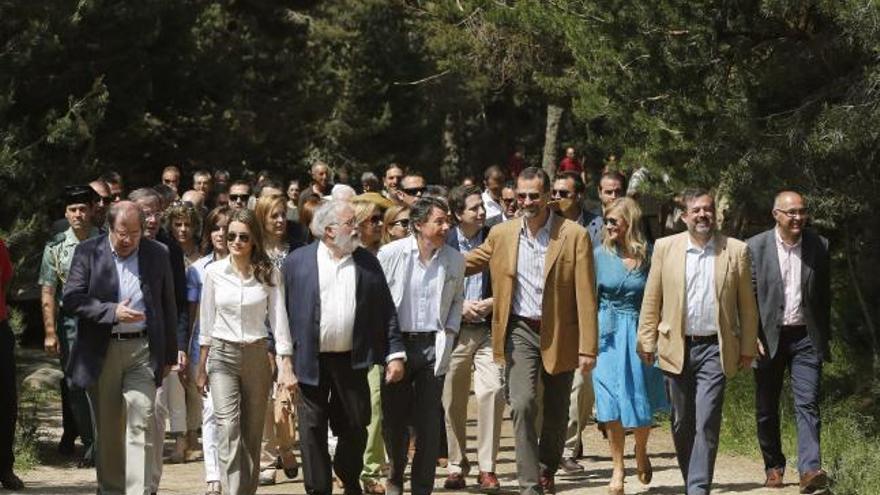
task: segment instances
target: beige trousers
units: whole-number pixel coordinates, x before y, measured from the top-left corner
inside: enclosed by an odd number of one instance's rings
[[[569,406],[569,416],[566,433],[566,440],[562,458],[573,458],[576,451],[581,449],[582,433],[591,418],[595,398],[594,394],[591,373],[585,375],[576,370],[573,380]]]
[[[153,457],[154,404],[156,396],[156,388],[153,371],[150,365],[149,345],[146,338],[120,341],[111,339],[98,381],[89,388],[87,392],[95,424],[95,454],[98,490],[103,495],[142,495],[149,494]]]
[[[272,378],[267,355],[267,346],[264,340],[253,344],[242,344],[213,339],[207,363],[208,373],[217,426],[218,454],[222,489],[224,494],[251,495],[256,493],[259,480],[259,454],[268,396]]]
[[[487,325],[462,324],[456,344],[451,354],[449,370],[446,374],[442,398],[445,414],[448,450],[448,472],[466,474],[469,462],[466,457],[466,428],[468,404],[471,387],[471,369],[475,368],[474,381],[474,390],[477,403],[477,459],[480,471],[494,472],[499,445],[502,417],[505,401],[502,384],[502,373],[500,367],[494,361],[492,352],[491,333]]]

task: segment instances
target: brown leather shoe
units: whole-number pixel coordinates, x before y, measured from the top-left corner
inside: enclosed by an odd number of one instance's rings
[[[546,470],[542,472],[539,481],[539,483],[545,493],[555,493],[555,478],[554,474]]]
[[[766,476],[765,487],[772,488],[784,488],[783,476],[784,478],[784,469],[780,468],[770,468],[766,470]]]
[[[372,495],[383,495],[386,493],[385,486],[376,478],[362,478],[363,490],[364,493]]]
[[[459,473],[450,473],[446,479],[444,483],[444,488],[451,490],[463,490],[466,486],[466,482],[463,475]]]
[[[488,492],[496,492],[500,490],[500,483],[495,473],[493,472],[486,472],[480,471],[478,477],[478,482],[480,491],[485,493]]]
[[[828,477],[826,472],[819,468],[818,470],[810,471],[801,475],[800,478],[800,494],[812,494],[820,491],[823,491],[828,488]]]

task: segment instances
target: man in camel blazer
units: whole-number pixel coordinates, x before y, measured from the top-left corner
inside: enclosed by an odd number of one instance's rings
[[[528,168],[519,175],[517,182],[517,199],[523,213],[522,217],[494,226],[484,243],[467,254],[467,275],[478,273],[488,266],[495,300],[492,318],[492,341],[495,360],[506,365],[508,399],[511,406],[517,450],[517,473],[522,494],[535,494],[553,490],[553,476],[560,463],[565,436],[573,372],[577,367],[584,374],[594,368],[597,351],[597,309],[590,239],[583,227],[552,212],[548,206],[550,179],[541,168]],[[538,413],[537,392],[539,378],[543,384],[543,424],[541,433],[535,431],[535,419]]]
[[[741,368],[749,367],[757,351],[758,312],[751,284],[751,262],[746,244],[716,232],[714,198],[705,190],[688,190],[684,196],[686,210],[683,216],[689,231],[658,240],[655,246],[641,310],[638,334],[638,348],[643,360],[650,365],[656,357],[665,374],[673,410],[672,427],[678,461],[688,495],[710,493],[720,428],[725,382]]]

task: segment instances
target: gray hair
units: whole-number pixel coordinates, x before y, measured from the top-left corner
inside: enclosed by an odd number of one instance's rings
[[[428,221],[434,209],[438,209],[444,212],[449,213],[449,208],[448,203],[443,199],[433,196],[419,198],[411,207],[410,212],[410,227],[412,231],[418,235],[420,234],[419,229],[414,228],[416,225],[420,226]]]
[[[140,188],[133,191],[128,195],[128,199],[133,202],[138,202],[144,200],[155,200],[161,209],[163,203],[162,196],[155,189],[151,188]]]
[[[356,191],[352,187],[345,184],[337,184],[333,186],[331,192],[331,196],[332,200],[338,200],[347,201],[356,195]]]
[[[330,226],[338,223],[339,213],[346,208],[351,208],[351,204],[347,201],[339,200],[334,199],[323,203],[318,206],[315,212],[309,227],[312,234],[316,239],[323,239],[326,228]]]

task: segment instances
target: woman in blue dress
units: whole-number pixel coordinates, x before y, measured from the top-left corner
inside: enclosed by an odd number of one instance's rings
[[[614,471],[609,486],[609,494],[622,494],[625,475],[624,458],[624,429],[633,429],[634,433],[638,478],[644,485],[651,482],[652,470],[646,449],[654,412],[668,407],[662,374],[657,368],[644,365],[638,356],[636,347],[638,318],[649,267],[650,253],[640,229],[641,211],[633,199],[624,197],[614,201],[605,212],[602,244],[594,249],[598,297],[599,349],[597,365],[592,374],[595,392],[597,421],[604,424],[609,440]]]

